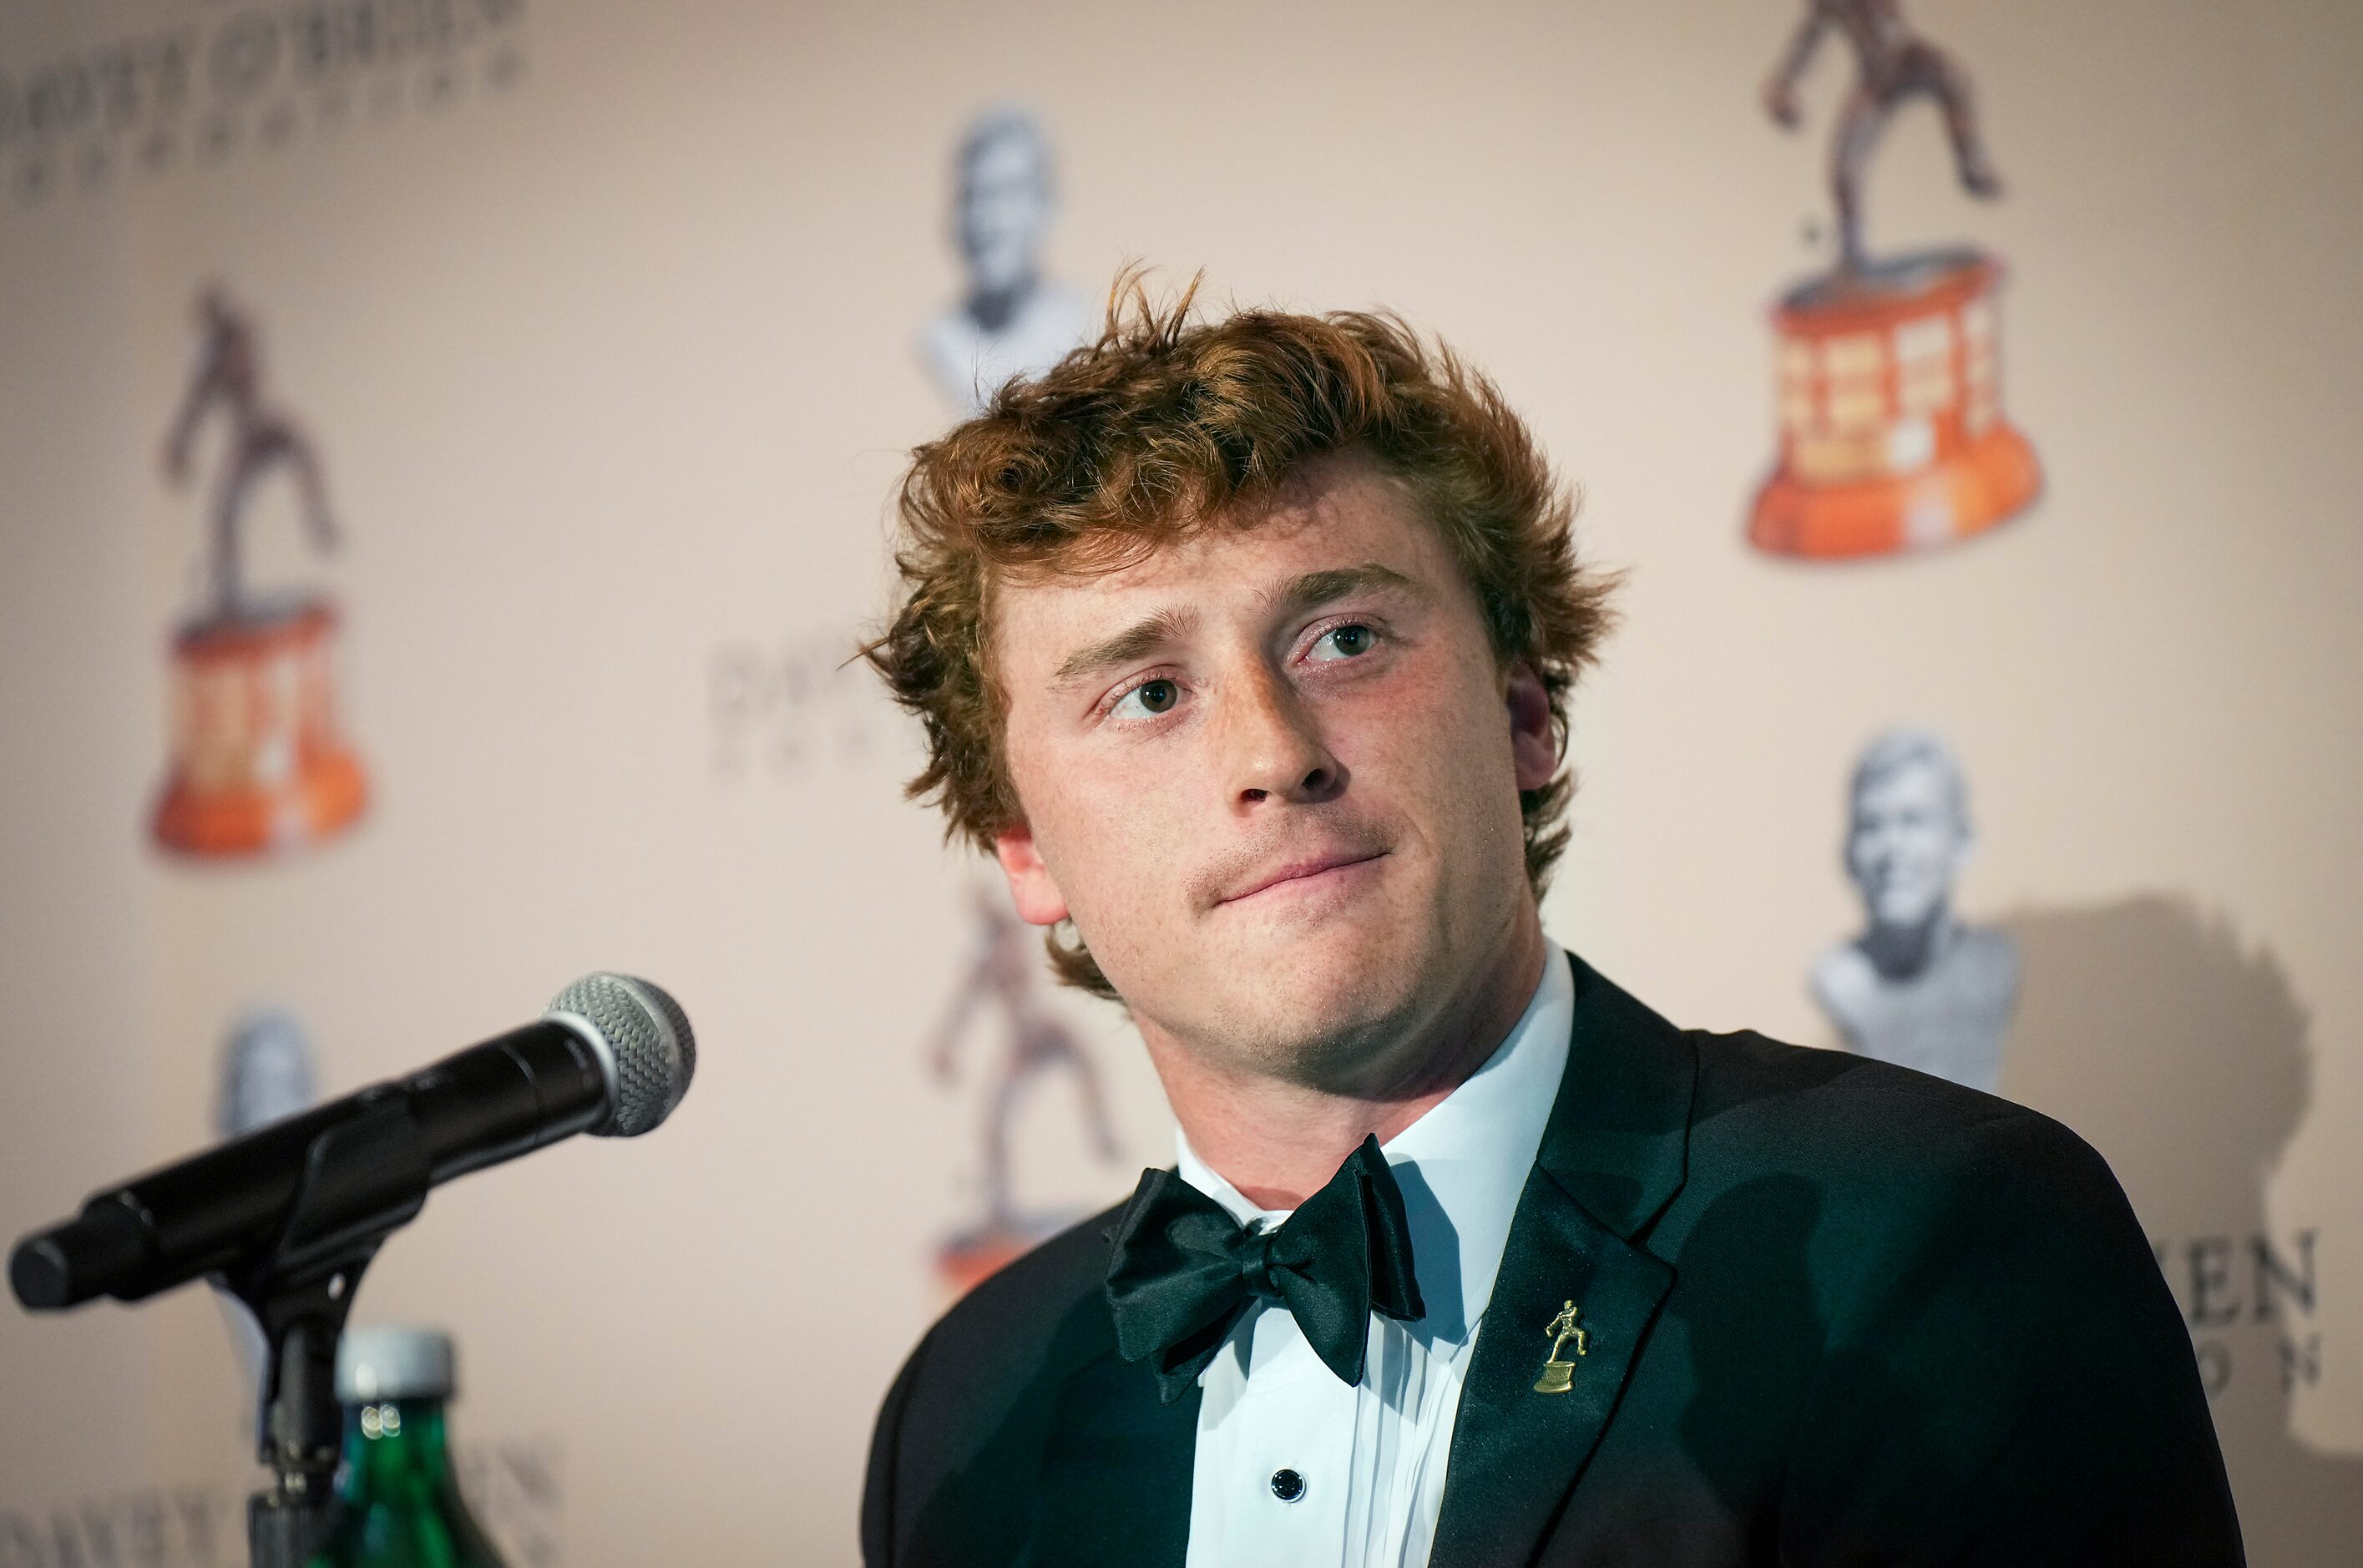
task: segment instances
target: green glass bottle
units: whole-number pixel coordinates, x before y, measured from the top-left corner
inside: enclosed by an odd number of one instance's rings
[[[452,1346],[448,1336],[432,1330],[397,1328],[349,1329],[340,1344],[337,1372],[338,1396],[345,1407],[345,1433],[337,1505],[326,1540],[310,1560],[309,1568],[503,1568],[502,1560],[460,1498],[449,1462],[444,1408],[455,1388]]]

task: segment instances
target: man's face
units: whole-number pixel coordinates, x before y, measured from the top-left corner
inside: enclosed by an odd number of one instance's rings
[[[1847,864],[1874,923],[1893,928],[1916,927],[1936,917],[1946,906],[1969,843],[1950,783],[1938,766],[1914,762],[1873,776],[1855,794],[1847,851]]]
[[[976,148],[964,168],[958,202],[958,230],[961,250],[969,263],[972,284],[982,293],[1004,292],[1021,287],[1032,278],[1051,211],[1039,150],[1022,136],[1004,135],[991,137]]]
[[[1159,1034],[1215,1066],[1349,1092],[1376,1052],[1461,1002],[1531,914],[1517,793],[1548,784],[1557,763],[1541,684],[1524,665],[1498,668],[1473,591],[1417,503],[1365,459],[1344,457],[1311,467],[1270,516],[1246,528],[1209,528],[1118,573],[1004,584],[995,592],[993,656],[1008,700],[1005,754],[1027,820],[996,845],[1022,914],[1039,925],[1069,917],[1153,1044]]]

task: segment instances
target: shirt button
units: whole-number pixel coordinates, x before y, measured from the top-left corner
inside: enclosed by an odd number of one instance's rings
[[[1283,1503],[1293,1503],[1304,1495],[1305,1488],[1304,1478],[1292,1468],[1281,1468],[1271,1474],[1269,1485],[1273,1495]]]

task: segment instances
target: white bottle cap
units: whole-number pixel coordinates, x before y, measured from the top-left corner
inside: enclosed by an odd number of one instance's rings
[[[455,1389],[455,1359],[451,1338],[438,1329],[397,1326],[374,1326],[346,1329],[339,1345],[336,1371],[337,1396],[347,1405],[401,1399],[449,1399]]]

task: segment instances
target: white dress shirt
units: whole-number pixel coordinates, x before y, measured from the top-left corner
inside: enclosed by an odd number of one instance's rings
[[[1524,1014],[1486,1065],[1382,1149],[1404,1196],[1415,1273],[1427,1316],[1413,1323],[1371,1315],[1365,1376],[1359,1386],[1346,1386],[1315,1353],[1286,1308],[1254,1301],[1201,1377],[1187,1568],[1426,1568],[1439,1512],[1459,1401],[1517,1203],[1537,1153],[1567,1060],[1574,988],[1567,956],[1548,944],[1543,976]],[[1248,1226],[1276,1227],[1290,1212],[1260,1209],[1207,1165],[1178,1132],[1178,1174]]]

